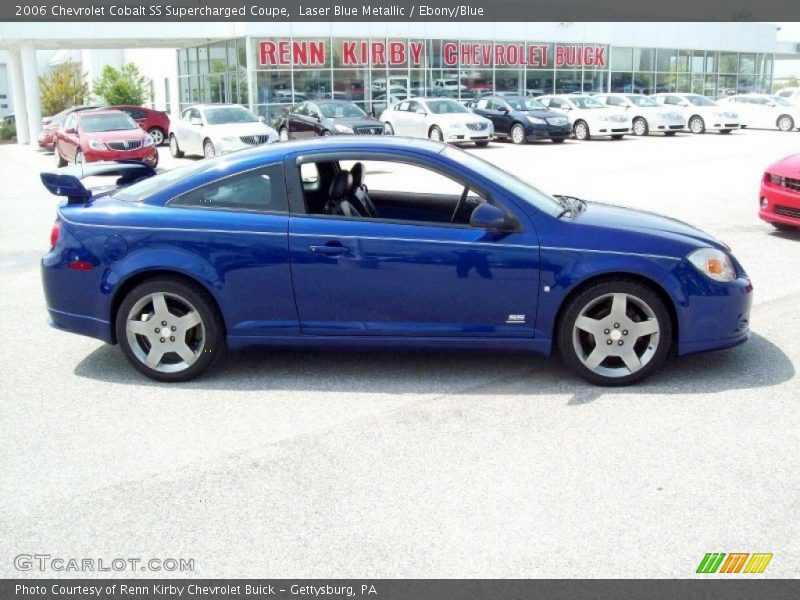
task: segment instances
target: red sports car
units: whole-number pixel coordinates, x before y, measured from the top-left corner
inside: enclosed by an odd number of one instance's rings
[[[168,113],[138,106],[112,106],[106,108],[119,110],[125,113],[129,116],[145,131],[150,134],[157,146],[162,144],[168,137],[170,129],[170,121]]]
[[[66,118],[56,135],[55,154],[58,166],[64,166],[70,162],[78,163],[102,161],[131,160],[141,160],[154,167],[158,164],[158,152],[152,136],[141,130],[134,120],[121,111],[103,109],[83,112],[74,112]]]
[[[765,172],[761,184],[759,217],[779,229],[800,228],[800,154],[796,154],[787,157],[770,165]]]

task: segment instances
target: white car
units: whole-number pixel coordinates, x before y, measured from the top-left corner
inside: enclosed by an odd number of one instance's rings
[[[171,156],[179,158],[187,154],[207,157],[277,141],[279,133],[265,124],[250,111],[241,105],[196,105],[187,108],[182,112],[177,120],[172,121],[169,141]]]
[[[685,93],[659,93],[651,96],[659,105],[681,111],[688,129],[695,134],[700,134],[710,130],[715,130],[721,133],[726,134],[740,127],[741,121],[738,113],[729,107],[719,105],[708,98],[699,94]]]
[[[486,146],[494,136],[493,124],[490,120],[475,114],[455,100],[447,98],[411,98],[397,103],[384,111],[379,119],[390,127],[395,135],[415,137],[425,137],[433,140],[458,144],[472,142],[479,146]]]
[[[800,126],[800,107],[794,106],[787,100],[779,96],[751,93],[731,96],[719,101],[720,106],[728,104],[740,115],[742,127],[750,127],[766,129],[778,129],[782,131],[790,131]]]
[[[775,92],[775,95],[780,97],[786,100],[791,104],[795,106],[800,106],[800,87],[787,87]]]
[[[433,87],[436,92],[447,94],[456,94],[459,92],[468,92],[468,87],[462,83],[456,78],[441,78],[434,81],[434,85]]]
[[[614,139],[621,139],[624,135],[632,133],[632,121],[630,116],[623,110],[606,106],[590,95],[578,94],[547,95],[539,97],[539,101],[550,109],[563,115],[569,119],[575,138],[579,140],[587,140],[593,137],[610,137]]]
[[[608,106],[626,111],[632,120],[632,130],[635,135],[642,136],[657,132],[661,132],[668,136],[674,135],[678,132],[685,130],[684,117],[680,111],[667,109],[658,105],[654,100],[642,94],[624,93],[610,93],[593,96],[600,102]]]

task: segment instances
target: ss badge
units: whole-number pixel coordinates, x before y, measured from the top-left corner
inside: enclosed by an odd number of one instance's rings
[[[526,316],[523,314],[510,314],[507,319],[506,324],[524,324],[526,320]]]

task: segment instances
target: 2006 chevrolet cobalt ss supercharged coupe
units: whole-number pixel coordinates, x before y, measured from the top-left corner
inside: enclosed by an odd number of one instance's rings
[[[41,269],[49,314],[55,326],[119,345],[135,368],[158,381],[183,381],[205,371],[223,350],[252,346],[520,350],[549,354],[556,346],[568,366],[585,379],[601,385],[625,385],[641,380],[656,370],[674,348],[680,355],[732,346],[748,338],[752,286],[743,269],[724,244],[686,224],[657,215],[544,193],[472,154],[432,141],[393,137],[342,137],[285,143],[230,154],[157,175],[143,163],[109,163],[77,166],[41,174],[47,189],[68,199],[60,208]],[[105,173],[118,177],[111,189],[91,194],[80,178]]]

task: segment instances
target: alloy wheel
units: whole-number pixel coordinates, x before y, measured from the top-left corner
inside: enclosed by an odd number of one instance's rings
[[[511,136],[513,143],[518,144],[522,144],[525,140],[525,136],[524,127],[519,124],[512,126]]]
[[[438,126],[434,126],[431,130],[429,136],[431,140],[441,142],[443,139],[443,135],[441,130]]]
[[[155,145],[159,146],[163,143],[164,139],[164,134],[159,128],[153,128],[148,132],[152,138]]]
[[[636,118],[633,123],[633,131],[635,135],[639,136],[643,136],[647,134],[647,124],[645,120],[641,118]]]
[[[608,293],[595,298],[582,308],[574,324],[572,335],[573,350],[582,364],[595,374],[610,378],[624,377],[640,371],[651,361],[659,348],[660,338],[660,326],[654,310],[642,299],[627,293]]]
[[[213,143],[208,139],[203,146],[204,158],[210,158],[215,156],[215,149]]]
[[[189,368],[198,360],[205,348],[205,326],[198,310],[184,298],[176,294],[163,292],[158,292],[145,295],[133,305],[128,314],[125,326],[127,340],[133,354],[142,364],[160,373],[177,373]]]
[[[589,135],[589,130],[587,125],[583,122],[578,122],[575,127],[575,135],[576,139],[580,140],[584,140],[588,139]]]
[[[696,134],[700,134],[704,133],[705,129],[704,120],[700,117],[695,117],[690,120],[689,126],[692,133]]]
[[[782,131],[786,132],[787,131],[791,131],[794,127],[794,122],[792,118],[787,115],[783,115],[778,121],[778,128]]]

